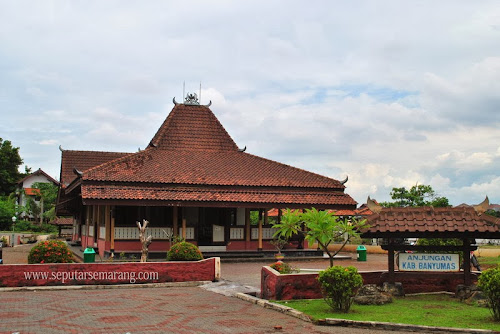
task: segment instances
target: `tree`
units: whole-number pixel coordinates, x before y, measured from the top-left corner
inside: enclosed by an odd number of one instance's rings
[[[485,212],[485,213],[494,217],[500,218],[500,211],[497,211],[495,210],[490,209]]]
[[[150,235],[146,237],[146,230],[147,226],[150,222],[144,219],[142,224],[138,221],[136,221],[137,226],[139,230],[139,238],[142,246],[141,249],[141,257],[140,262],[147,262],[148,252],[148,248],[152,241],[152,236]]]
[[[10,230],[12,222],[12,217],[15,215],[16,209],[15,201],[12,195],[8,197],[6,197],[0,198],[0,230]]]
[[[279,229],[275,232],[274,237],[279,236],[289,240],[293,234],[303,234],[305,240],[308,241],[310,248],[315,242],[329,257],[330,263],[330,267],[333,267],[334,256],[339,253],[351,238],[359,236],[360,230],[366,227],[365,220],[360,221],[354,218],[348,220],[340,219],[331,212],[313,209],[307,209],[302,213],[288,209],[283,215],[280,223],[274,224],[273,227]],[[339,250],[333,252],[327,247],[332,243],[339,240],[343,241],[342,245]],[[305,230],[303,228],[304,224]]]
[[[31,197],[27,198],[25,209],[26,212],[34,217],[36,221],[43,222],[43,220],[49,221],[55,218],[55,206],[57,198],[58,192],[58,187],[52,183],[42,182],[36,182],[32,184],[32,188],[38,189],[40,198],[39,204]]]
[[[18,169],[23,162],[19,154],[19,147],[13,147],[10,141],[6,140],[4,141],[0,137],[0,196],[6,196],[13,192],[15,189],[17,182],[21,179],[22,175]]]
[[[390,194],[394,202],[385,202],[379,203],[385,207],[417,207],[421,206],[444,207],[449,207],[449,200],[445,197],[441,197],[437,196],[435,192],[430,185],[414,185],[408,191],[405,187],[397,188],[393,188]]]

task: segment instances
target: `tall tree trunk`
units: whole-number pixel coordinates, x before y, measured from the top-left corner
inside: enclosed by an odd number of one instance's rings
[[[148,251],[148,247],[149,245],[152,241],[152,237],[151,235],[147,237],[146,238],[145,232],[146,234],[146,228],[149,222],[147,220],[143,220],[143,224],[141,224],[138,220],[136,223],[139,229],[139,235],[140,241],[142,245],[141,255],[141,259],[140,262],[147,262]]]

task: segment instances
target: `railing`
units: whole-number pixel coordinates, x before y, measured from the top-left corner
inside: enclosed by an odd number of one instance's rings
[[[101,226],[99,229],[99,239],[105,239],[106,235],[105,236],[106,230],[105,226]]]
[[[128,240],[132,239],[139,240],[139,231],[137,227],[115,227],[114,232],[114,239],[122,239]],[[172,235],[172,228],[168,227],[154,227],[146,229],[146,234],[147,236],[151,235],[153,239],[168,239],[168,236]]]
[[[245,235],[243,227],[240,227],[236,228],[232,227],[231,229],[230,227],[230,239],[233,240],[243,240]]]
[[[195,237],[195,228],[193,227],[187,227],[186,230],[186,240],[193,240]],[[179,230],[179,236],[182,236],[182,227],[180,227]]]
[[[273,234],[278,230],[275,228],[262,228],[262,239],[265,240],[269,240],[273,239]],[[258,228],[255,228],[255,227],[251,229],[251,238],[254,240],[258,240]]]

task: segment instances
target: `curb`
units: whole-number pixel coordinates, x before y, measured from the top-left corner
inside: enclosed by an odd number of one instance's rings
[[[31,291],[42,291],[47,290],[51,291],[60,290],[90,290],[113,289],[120,289],[143,288],[153,288],[176,287],[195,287],[210,283],[212,281],[192,281],[188,282],[176,282],[156,283],[134,284],[103,285],[86,285],[64,286],[36,286],[14,287],[10,287],[0,288],[0,292]]]
[[[307,322],[311,322],[317,325],[325,326],[356,327],[369,329],[416,332],[435,333],[462,333],[485,334],[491,334],[500,333],[500,331],[477,329],[442,327],[429,326],[394,323],[370,321],[362,321],[332,318],[322,319],[315,322],[306,314],[289,307],[274,303],[267,300],[241,293],[234,295],[240,299],[247,301],[265,308],[268,308],[297,318]]]
[[[395,323],[368,321],[359,321],[343,319],[328,318],[326,319],[322,319],[318,321],[319,325],[335,326],[368,328],[380,330],[407,331],[433,333],[468,333],[487,334],[500,333],[500,332],[492,330],[474,329],[446,327],[441,327],[418,325]]]
[[[252,303],[260,306],[266,308],[283,313],[290,316],[300,319],[307,322],[312,322],[311,318],[307,315],[290,307],[285,306],[278,304],[273,303],[266,300],[262,299],[242,293],[237,293],[236,296],[238,298]]]

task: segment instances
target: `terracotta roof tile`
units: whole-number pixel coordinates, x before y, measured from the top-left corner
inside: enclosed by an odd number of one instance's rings
[[[374,234],[378,233],[395,232],[481,232],[500,233],[500,219],[491,216],[486,214],[478,215],[472,207],[466,207],[465,206],[452,208],[434,208],[430,207],[408,208],[384,208],[380,213],[371,215],[367,218],[367,222],[370,227],[366,232]]]
[[[76,177],[76,174],[72,171],[75,168],[80,171],[84,171],[90,168],[100,165],[104,163],[124,156],[131,153],[106,152],[92,151],[85,151],[65,150],[62,151],[61,166],[61,173],[60,177],[62,186],[66,186],[72,182]]]
[[[257,186],[270,186],[328,188],[345,189],[339,181],[273,161],[242,152],[234,151],[217,152],[213,151],[187,151],[165,150],[149,148],[143,151],[108,163],[86,171],[83,176],[83,180],[102,181],[110,181],[156,183],[179,184],[234,185]]]
[[[25,194],[28,196],[40,196],[40,189],[34,188],[24,188]]]
[[[202,187],[150,186],[130,186],[108,185],[104,186],[92,185],[82,185],[82,197],[89,199],[116,200],[141,200],[182,201],[219,202],[262,203],[271,203],[309,205],[352,205],[352,199],[341,192],[323,191],[289,191],[291,190],[282,191],[259,189],[220,189]]]
[[[50,224],[57,225],[73,225],[73,218],[71,217],[57,217],[57,218],[50,222]]]

